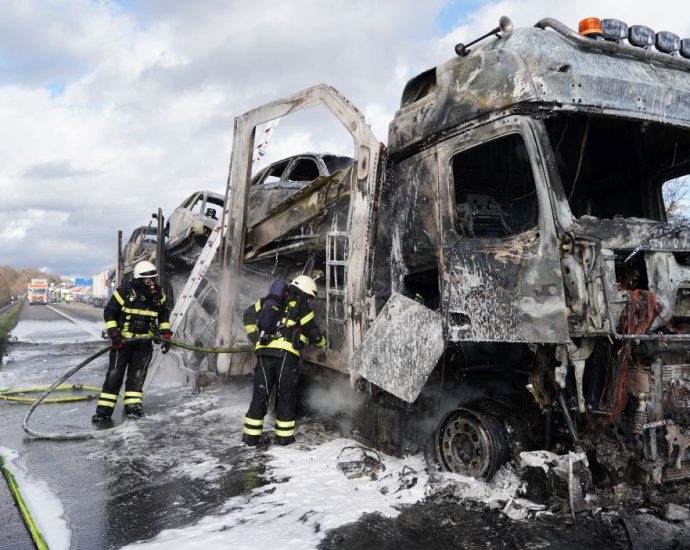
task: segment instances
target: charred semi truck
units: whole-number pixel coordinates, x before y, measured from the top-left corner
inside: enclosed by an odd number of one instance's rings
[[[385,146],[375,138],[359,112],[334,89],[321,85],[246,113],[236,119],[224,222],[217,343],[223,346],[244,340],[240,312],[276,278],[306,273],[317,279],[320,289],[315,311],[328,333],[329,349],[304,356],[307,363],[346,373],[364,398],[355,418],[356,438],[397,454],[428,449],[443,469],[485,478],[522,449],[586,450],[604,476],[626,476],[632,462],[646,479],[660,482],[690,477],[690,225],[668,219],[663,195],[690,172],[690,41],[612,20],[578,33],[552,18],[514,32],[507,17],[500,24],[477,44],[457,45],[454,58],[417,76],[406,85]],[[355,163],[345,171],[312,182],[259,214],[248,201],[254,133],[258,125],[314,104],[328,107],[353,136]],[[230,375],[245,372],[251,361],[220,356],[217,370]]]

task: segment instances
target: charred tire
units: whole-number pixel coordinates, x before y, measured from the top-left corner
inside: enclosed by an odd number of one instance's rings
[[[451,412],[444,418],[435,432],[433,442],[435,449],[436,458],[440,466],[444,470],[475,478],[488,479],[504,464],[508,461],[510,456],[508,434],[504,424],[498,417],[491,415],[460,408]]]

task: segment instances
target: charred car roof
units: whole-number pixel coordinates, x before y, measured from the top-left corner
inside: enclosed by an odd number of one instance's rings
[[[283,164],[285,169],[294,159],[309,158],[315,162],[319,168],[320,174],[331,174],[339,170],[347,168],[353,164],[354,160],[351,156],[338,155],[330,153],[322,153],[306,152],[304,153],[296,154],[273,162],[267,166],[263,168],[252,177],[252,184],[258,182],[266,173],[271,171],[276,167]]]

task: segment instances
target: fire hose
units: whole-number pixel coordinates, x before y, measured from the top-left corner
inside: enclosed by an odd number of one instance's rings
[[[16,503],[23,520],[35,545],[38,550],[48,550],[48,547],[36,524],[26,503],[21,493],[18,485],[14,476],[6,464],[2,456],[0,456],[0,469],[7,482],[9,488]]]
[[[36,431],[29,427],[29,419],[37,407],[54,391],[60,388],[64,382],[81,369],[93,361],[111,350],[111,346],[107,346],[93,354],[70,370],[61,377],[33,402],[22,423],[23,430],[29,435],[37,439],[58,440],[81,440],[92,439],[106,435],[119,427],[96,431],[82,432],[49,433]],[[210,348],[192,345],[174,340],[166,340],[159,336],[147,336],[128,339],[122,342],[126,345],[136,341],[151,340],[158,343],[164,342],[176,347],[196,352],[221,354],[222,353],[242,353],[253,350],[253,346],[244,345],[240,346],[223,348]],[[92,389],[82,385],[83,389]],[[8,391],[4,391],[6,396]]]
[[[30,404],[34,402],[36,398],[28,397],[21,397],[20,395],[31,393],[42,392],[47,390],[48,386],[43,387],[37,387],[14,389],[0,389],[0,399]],[[66,397],[45,399],[42,401],[45,403],[65,403],[86,400],[94,400],[99,394],[90,393],[85,395],[78,395]],[[79,391],[84,390],[94,392],[100,392],[102,388],[93,386],[77,384],[71,385],[62,385],[57,387],[52,391]]]

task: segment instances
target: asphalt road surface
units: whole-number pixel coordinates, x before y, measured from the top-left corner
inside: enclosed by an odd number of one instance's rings
[[[51,304],[47,306],[36,305],[28,307],[22,312],[22,318],[35,319],[46,318],[50,320],[60,319],[48,313],[48,311],[69,316],[79,320],[89,321],[97,323],[103,323],[103,308],[98,308],[87,304],[71,302],[73,303],[67,303]],[[43,313],[41,310],[47,310]]]
[[[225,432],[220,425],[200,433],[193,428],[165,420],[165,411],[189,399],[191,390],[177,387],[151,391],[145,397],[145,406],[149,416],[130,427],[135,421],[123,421],[120,404],[116,409],[111,427],[125,428],[122,434],[89,441],[37,441],[27,437],[20,426],[29,406],[0,400],[0,446],[16,451],[21,455],[23,466],[33,479],[47,484],[47,491],[57,496],[71,531],[70,548],[119,548],[129,543],[149,538],[166,528],[176,527],[199,518],[218,507],[228,495],[242,494],[248,484],[255,488],[261,466],[252,463],[248,477],[242,465],[238,438],[233,445],[227,445]],[[82,304],[60,304],[47,306],[24,306],[18,327],[19,342],[9,342],[6,359],[0,366],[0,387],[30,387],[50,384],[72,367],[108,343],[96,338],[102,319],[102,309]],[[95,430],[89,419],[95,410],[95,400],[67,404],[46,404],[38,408],[31,423],[32,428],[47,432]],[[212,446],[220,464],[241,464],[226,475],[216,476],[209,485],[200,480],[192,483],[183,475],[170,475],[170,465],[184,468],[185,457],[169,453],[165,447],[176,449],[183,455],[190,454],[195,446]],[[0,548],[32,548],[31,544],[3,480],[0,489],[0,513],[3,520],[3,533]],[[107,354],[77,373],[69,382],[100,386],[107,366]],[[146,460],[158,453],[164,456],[153,466]]]

